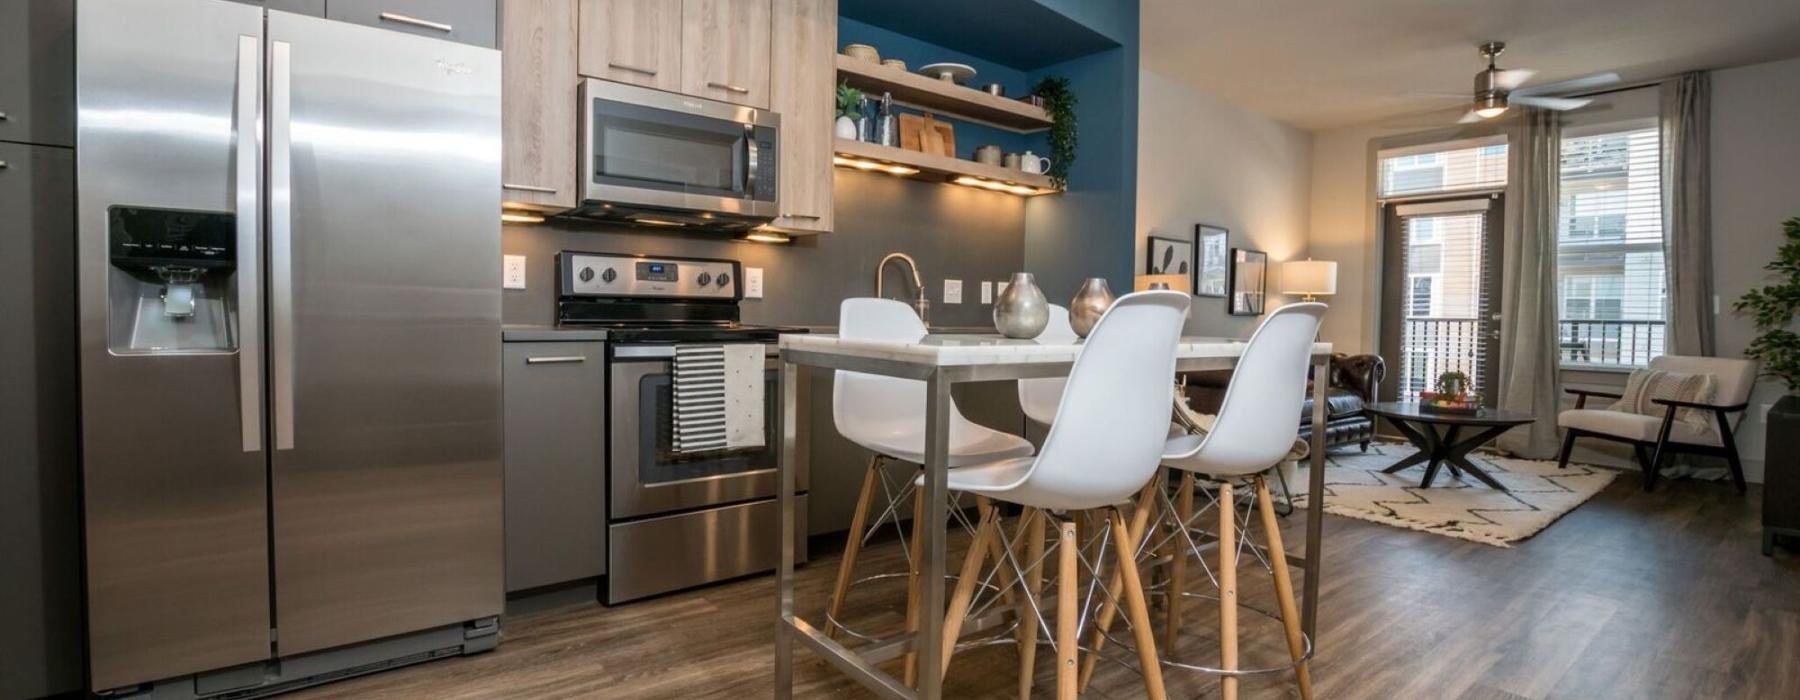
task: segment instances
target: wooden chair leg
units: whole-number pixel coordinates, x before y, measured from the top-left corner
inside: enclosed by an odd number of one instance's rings
[[[1161,670],[1160,659],[1157,652],[1147,604],[1136,559],[1136,548],[1135,538],[1122,535],[1130,533],[1122,516],[1115,509],[1111,516],[1117,555],[1117,568],[1123,577],[1123,591],[1144,678],[1147,696],[1152,700],[1164,700],[1166,696]]]
[[[1577,436],[1573,430],[1569,430],[1565,438],[1558,457],[1558,469],[1565,469],[1567,467],[1573,447],[1575,443]]]
[[[1057,645],[1057,695],[1059,700],[1076,700],[1078,692],[1078,598],[1079,594],[1078,567],[1079,541],[1077,527],[1073,520],[1065,520],[1060,525],[1059,547]]]
[[[995,533],[988,540],[988,550],[987,555],[997,569],[1005,564],[1003,530],[997,527]],[[977,501],[979,514],[984,518],[991,510],[994,514],[997,522],[1000,512],[992,500],[986,497],[978,497]],[[1001,585],[1002,602],[1010,607],[1014,601],[1012,586]],[[995,574],[995,580],[1002,584],[1008,583],[1003,574]]]
[[[1165,626],[1165,646],[1171,649],[1177,648],[1181,628],[1187,579],[1187,560],[1191,552],[1185,545],[1187,538],[1176,533],[1172,541],[1173,556],[1170,563]],[[1194,490],[1196,486],[1196,476],[1191,472],[1183,471],[1175,504],[1176,528],[1186,528],[1194,512]]]
[[[1258,476],[1255,481],[1257,504],[1266,533],[1265,537],[1283,624],[1291,657],[1297,664],[1296,668],[1297,682],[1301,700],[1312,700],[1312,685],[1307,662],[1303,661],[1305,650],[1299,615],[1295,601],[1293,584],[1279,525],[1265,478]]]
[[[1093,651],[1083,659],[1078,688],[1084,692],[1088,687],[1096,668],[1099,651],[1105,647],[1108,641],[1106,636],[1116,615],[1124,584],[1122,571],[1115,569],[1108,583],[1108,594],[1095,618],[1095,627],[1089,643]],[[1148,484],[1140,493],[1129,529],[1120,531],[1128,535],[1133,552],[1141,545],[1155,508],[1155,496],[1162,483],[1159,475]]]
[[[836,638],[839,629],[836,620],[841,614],[849,589],[854,566],[864,538],[868,513],[871,508],[879,475],[879,470],[883,459],[881,455],[875,455],[869,463],[854,512],[829,605],[825,631],[827,637]]]
[[[1220,615],[1221,647],[1220,668],[1229,671],[1238,669],[1237,582],[1237,567],[1235,521],[1235,508],[1233,502],[1233,486],[1228,483],[1221,483],[1219,491],[1218,505],[1219,513],[1219,554],[1218,577],[1221,604]],[[1233,676],[1221,676],[1222,700],[1236,700],[1238,696],[1238,679]]]
[[[967,552],[952,596],[947,606],[943,635],[942,673],[947,673],[967,613],[986,558],[990,551],[989,542],[994,539],[997,526],[997,510],[990,506],[984,508],[982,517]]]
[[[919,601],[922,589],[921,572],[922,542],[924,537],[923,526],[924,511],[923,490],[917,490],[914,495],[914,508],[909,549],[910,555],[909,578],[905,620],[907,634],[915,636],[919,629]],[[918,667],[916,651],[908,651],[904,657],[903,683],[910,688],[916,686]],[[941,585],[941,582],[933,582],[933,585]]]
[[[1030,508],[1022,517],[1021,528],[1025,532],[1026,548],[1023,576],[1026,590],[1018,602],[1018,614],[1022,620],[1019,641],[1020,670],[1019,677],[1019,700],[1030,700],[1032,688],[1034,684],[1035,660],[1039,630],[1039,620],[1032,603],[1041,591],[1043,567],[1037,562],[1043,557],[1046,529],[1046,517],[1042,511]]]

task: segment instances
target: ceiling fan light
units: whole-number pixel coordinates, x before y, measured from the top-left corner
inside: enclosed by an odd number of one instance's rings
[[[1494,107],[1482,108],[1475,110],[1476,114],[1485,119],[1493,118],[1499,116],[1508,110],[1504,105],[1499,107]]]
[[[1505,94],[1490,93],[1485,95],[1478,96],[1473,107],[1476,114],[1485,119],[1497,117],[1507,111],[1508,106]]]

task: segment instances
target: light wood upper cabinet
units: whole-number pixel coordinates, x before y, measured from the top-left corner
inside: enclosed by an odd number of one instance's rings
[[[771,0],[682,0],[681,93],[760,108],[770,108]]]
[[[579,16],[580,38],[578,69],[581,75],[676,92],[682,91],[683,0],[580,0]],[[766,16],[762,26],[767,27]]]
[[[781,215],[771,225],[782,230],[829,233],[833,228],[833,125],[837,0],[773,0],[772,43],[773,47],[770,82],[770,108],[782,117],[781,143],[779,148]]]
[[[576,37],[577,0],[506,0],[501,5],[501,46],[503,54],[503,200],[511,204],[556,211],[573,208],[576,203],[578,78],[576,70]]]

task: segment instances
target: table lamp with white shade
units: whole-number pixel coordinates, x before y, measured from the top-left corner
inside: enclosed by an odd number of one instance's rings
[[[1284,262],[1281,266],[1281,293],[1292,295],[1301,295],[1303,300],[1309,302],[1316,301],[1317,295],[1334,295],[1336,290],[1337,264],[1333,261],[1315,261],[1310,259]]]

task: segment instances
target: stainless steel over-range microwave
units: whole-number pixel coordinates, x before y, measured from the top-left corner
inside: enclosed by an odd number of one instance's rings
[[[580,187],[582,201],[574,215],[654,225],[725,229],[749,229],[777,217],[779,185],[779,116],[769,111],[609,81],[587,79],[581,84]]]

